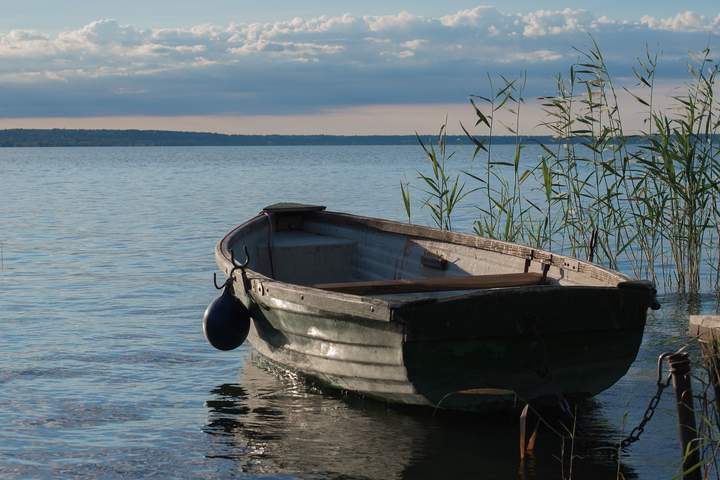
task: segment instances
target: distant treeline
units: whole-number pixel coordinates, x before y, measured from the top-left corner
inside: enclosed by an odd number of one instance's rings
[[[416,135],[365,135],[351,136],[329,135],[233,135],[214,133],[147,130],[82,130],[60,129],[0,129],[0,147],[55,147],[108,146],[288,146],[311,145],[417,145]],[[447,143],[455,145],[472,143],[465,135],[447,136]],[[512,144],[516,142],[516,136],[494,136],[492,142],[498,144]],[[523,143],[541,142],[552,143],[552,138],[545,136],[526,136]],[[429,142],[435,140],[433,135],[421,135],[423,142]]]

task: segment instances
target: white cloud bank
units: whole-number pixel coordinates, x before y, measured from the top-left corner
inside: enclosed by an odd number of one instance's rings
[[[669,18],[645,16],[638,20],[612,19],[581,10],[538,11],[512,15],[487,5],[432,18],[404,11],[394,15],[357,17],[350,14],[265,23],[193,26],[189,28],[140,29],[103,18],[78,29],[53,34],[24,30],[0,32],[0,116],[149,115],[248,113],[293,113],[356,105],[396,103],[458,102],[481,87],[485,71],[514,72],[527,69],[530,78],[546,78],[570,64],[577,56],[570,46],[587,46],[589,33],[599,40],[612,66],[628,67],[647,44],[662,50],[670,62],[666,75],[680,74],[687,52],[719,44],[720,14],[712,19],[687,10]],[[545,84],[531,81],[531,87],[539,91]]]

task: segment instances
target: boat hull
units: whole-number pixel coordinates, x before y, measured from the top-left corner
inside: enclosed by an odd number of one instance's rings
[[[253,322],[248,339],[258,353],[273,363],[331,388],[348,391],[389,402],[470,411],[492,411],[509,409],[527,401],[544,402],[563,397],[589,397],[607,389],[626,373],[635,358],[641,342],[646,316],[643,296],[632,290],[573,287],[538,291],[499,290],[477,298],[424,303],[398,309],[393,322],[380,322],[305,309],[302,304],[286,304],[282,307],[251,303]]]

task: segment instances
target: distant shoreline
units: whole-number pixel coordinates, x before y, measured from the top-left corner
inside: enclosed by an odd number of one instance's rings
[[[360,135],[356,136],[344,135],[237,135],[203,132],[164,131],[152,130],[86,130],[64,129],[0,129],[0,147],[50,147],[149,146],[268,146],[351,145],[418,145],[416,135]],[[472,143],[464,136],[448,136],[448,144],[468,144]],[[492,142],[501,143],[515,143],[515,137],[495,137]],[[420,135],[424,142],[434,139],[434,135]],[[546,141],[549,137],[525,137]]]
[[[257,135],[226,134],[203,132],[167,131],[153,130],[100,130],[56,129],[0,129],[0,148],[37,147],[138,147],[161,146],[299,146],[406,145],[417,145],[418,141],[415,135]],[[522,136],[522,143],[555,143],[555,139],[549,136]],[[463,135],[448,135],[447,143],[453,145],[471,145],[472,141]],[[495,144],[515,144],[517,140],[515,136],[494,136],[491,141]],[[428,143],[437,140],[434,135],[422,134],[422,141]],[[630,137],[631,144],[642,141],[642,137]],[[586,140],[581,137],[574,137],[572,143],[581,143]],[[489,137],[478,136],[484,141]]]

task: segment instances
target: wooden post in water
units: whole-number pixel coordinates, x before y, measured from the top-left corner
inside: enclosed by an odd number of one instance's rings
[[[715,407],[720,413],[720,315],[691,315],[689,323],[689,332],[691,336],[698,338],[700,345],[703,364],[708,374],[708,380],[711,384],[715,395]]]
[[[702,480],[702,469],[700,465],[700,448],[695,418],[694,405],[691,383],[690,361],[687,352],[671,354],[668,359],[673,386],[675,391],[678,416],[679,430],[683,459],[682,469],[684,480]]]
[[[691,315],[689,325],[690,335],[698,338],[701,347],[702,359],[709,376],[709,380],[712,384],[715,396],[715,404],[718,412],[720,412],[720,315]]]

